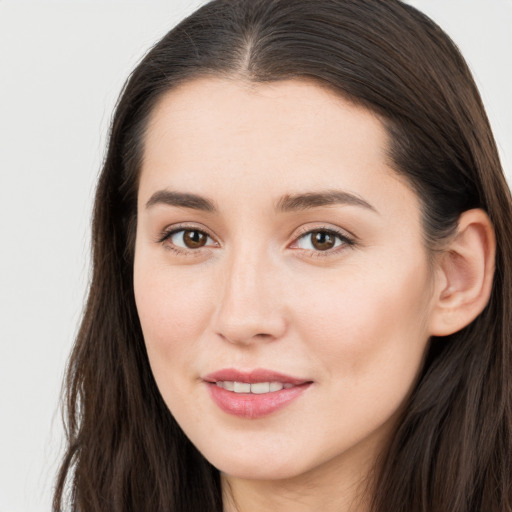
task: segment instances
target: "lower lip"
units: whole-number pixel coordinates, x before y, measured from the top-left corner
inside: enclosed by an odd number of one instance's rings
[[[264,394],[238,393],[232,392],[218,386],[214,383],[207,382],[210,394],[213,400],[220,409],[229,414],[243,418],[254,419],[266,416],[285,407],[300,396],[308,389],[311,384],[310,382],[295,386],[294,387]]]

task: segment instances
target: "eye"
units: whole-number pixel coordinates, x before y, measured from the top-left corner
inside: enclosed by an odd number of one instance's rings
[[[332,250],[343,245],[354,245],[353,241],[346,236],[333,230],[327,229],[317,229],[306,232],[302,235],[294,242],[293,247],[296,248],[307,250],[324,252]]]
[[[209,235],[203,231],[196,229],[177,229],[165,234],[161,242],[167,242],[171,244],[176,248],[190,250],[199,249],[208,245],[212,245],[213,241]]]

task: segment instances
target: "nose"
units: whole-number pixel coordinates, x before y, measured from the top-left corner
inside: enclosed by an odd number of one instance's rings
[[[249,345],[258,342],[267,342],[276,340],[283,336],[287,327],[285,312],[284,296],[279,277],[279,272],[266,258],[253,254],[249,255],[245,253],[232,257],[223,270],[221,278],[220,295],[214,318],[214,329],[217,335],[226,341],[234,344]]]

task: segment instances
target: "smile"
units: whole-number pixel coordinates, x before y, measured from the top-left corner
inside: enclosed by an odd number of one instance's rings
[[[211,399],[224,413],[246,419],[257,419],[271,414],[287,406],[303,395],[306,390],[312,385],[313,381],[297,378],[267,370],[240,371],[233,369],[224,369],[204,377],[203,381],[206,385]]]
[[[252,383],[232,381],[217,381],[216,385],[228,391],[231,391],[235,393],[241,393],[264,394],[271,393],[294,387],[294,385],[290,383],[274,382],[260,382]]]

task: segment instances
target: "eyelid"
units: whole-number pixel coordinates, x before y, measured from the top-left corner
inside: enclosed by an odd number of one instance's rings
[[[316,256],[327,256],[332,255],[347,248],[357,245],[357,240],[355,236],[347,231],[336,226],[323,224],[319,225],[313,225],[309,224],[300,227],[293,236],[293,241],[287,246],[290,248],[314,254]],[[221,245],[214,234],[205,226],[194,223],[185,223],[172,224],[168,226],[161,231],[155,242],[161,244],[174,251],[181,254],[198,253]],[[325,250],[317,250],[294,247],[300,239],[315,232],[321,231],[331,234],[339,239],[342,243],[332,248]],[[186,249],[178,246],[170,242],[166,243],[172,236],[181,231],[198,231],[203,233],[215,243],[207,245],[195,249]]]
[[[182,231],[198,231],[206,235],[210,239],[215,242],[216,246],[220,246],[220,244],[210,230],[204,226],[193,223],[180,223],[167,226],[160,233],[154,242],[161,244],[166,244],[173,235]],[[198,252],[203,249],[208,249],[215,246],[210,244],[196,249],[184,249],[169,242],[167,246],[180,253],[189,252]]]
[[[345,249],[347,246],[352,247],[357,244],[357,240],[355,236],[347,231],[339,227],[323,224],[325,225],[312,226],[310,225],[302,226],[294,236],[292,243],[287,246],[299,250],[311,252],[318,256],[326,256],[334,254],[341,250]],[[297,247],[293,247],[300,239],[315,232],[325,232],[334,235],[343,242],[339,245],[324,251],[319,250],[303,249]]]

